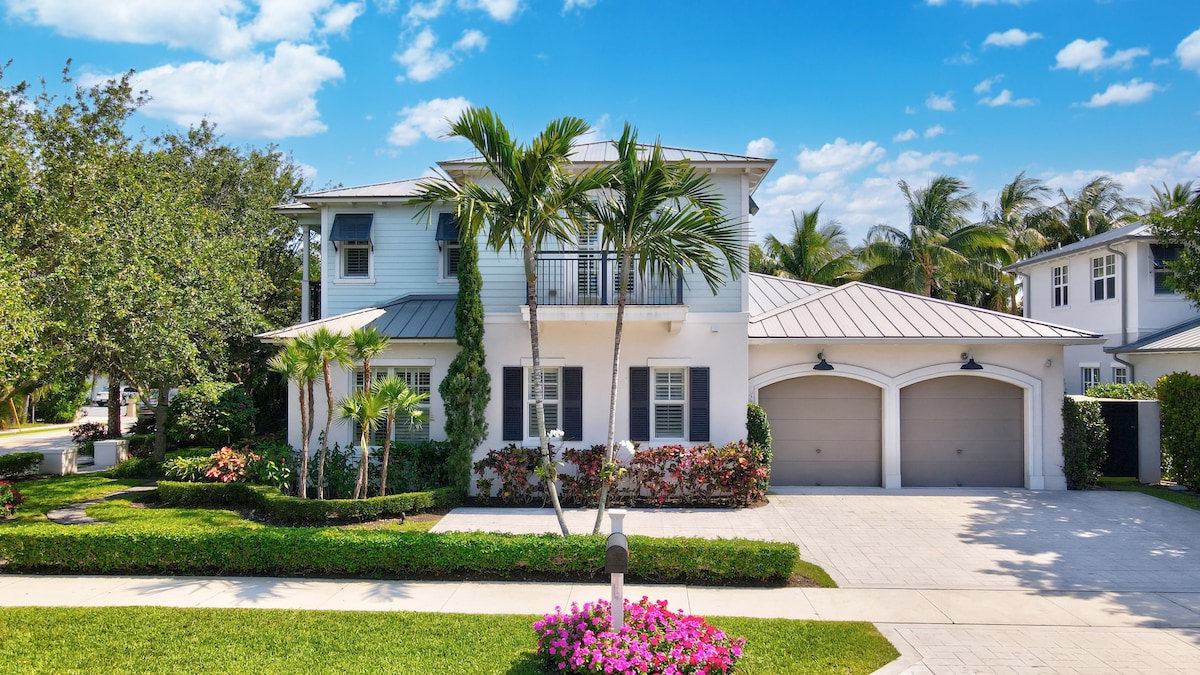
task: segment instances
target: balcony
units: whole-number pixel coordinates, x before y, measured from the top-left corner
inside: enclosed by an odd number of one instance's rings
[[[590,250],[539,250],[537,267],[539,318],[553,320],[613,320],[620,291],[618,275],[620,264],[618,252]],[[683,302],[683,282],[681,274],[665,278],[640,275],[635,272],[625,291],[626,319],[681,321],[686,317],[687,309]],[[528,310],[525,306],[521,312],[528,321]]]

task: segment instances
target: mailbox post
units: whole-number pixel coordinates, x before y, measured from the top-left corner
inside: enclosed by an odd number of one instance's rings
[[[623,576],[628,572],[629,556],[628,540],[623,532],[622,520],[626,513],[623,509],[610,510],[612,532],[607,539],[605,560],[606,570],[611,576],[611,594],[612,628],[613,632],[619,632],[624,624]]]

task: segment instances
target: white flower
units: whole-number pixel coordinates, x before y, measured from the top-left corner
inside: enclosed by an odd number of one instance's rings
[[[548,437],[551,439],[555,439],[563,437],[566,433],[560,429],[555,429],[548,432]]]
[[[632,454],[636,451],[633,443],[629,440],[623,440],[619,442],[618,447],[622,450]]]

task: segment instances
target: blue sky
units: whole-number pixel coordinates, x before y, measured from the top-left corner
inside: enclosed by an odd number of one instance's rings
[[[51,92],[62,92],[57,76],[68,58],[83,83],[131,69],[153,99],[134,120],[147,133],[208,118],[233,144],[277,143],[305,167],[314,187],[370,183],[425,174],[436,161],[471,154],[464,142],[443,139],[444,121],[467,105],[491,106],[523,140],[559,115],[577,115],[594,124],[596,138],[612,138],[628,120],[647,138],[660,137],[664,144],[778,158],[778,163],[755,197],[763,209],[753,221],[757,234],[786,232],[792,211],[822,206],[859,241],[873,223],[906,224],[898,179],[918,186],[940,172],[960,176],[987,202],[1020,170],[1070,192],[1098,173],[1113,175],[1135,196],[1150,196],[1151,186],[1200,179],[1200,8],[1194,0],[911,0],[777,2],[581,0],[125,0],[0,0],[0,60],[12,60],[2,84],[47,77]]]

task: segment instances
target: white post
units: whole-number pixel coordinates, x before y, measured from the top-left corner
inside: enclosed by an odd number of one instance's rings
[[[623,628],[624,619],[623,573],[611,573],[611,580],[612,631],[618,632]],[[611,533],[623,533],[623,520],[627,513],[625,509],[612,509],[608,511],[611,523]]]
[[[300,228],[302,235],[302,257],[301,319],[301,323],[306,323],[312,320],[310,313],[311,304],[310,289],[310,247],[311,231],[308,225],[301,225]]]

